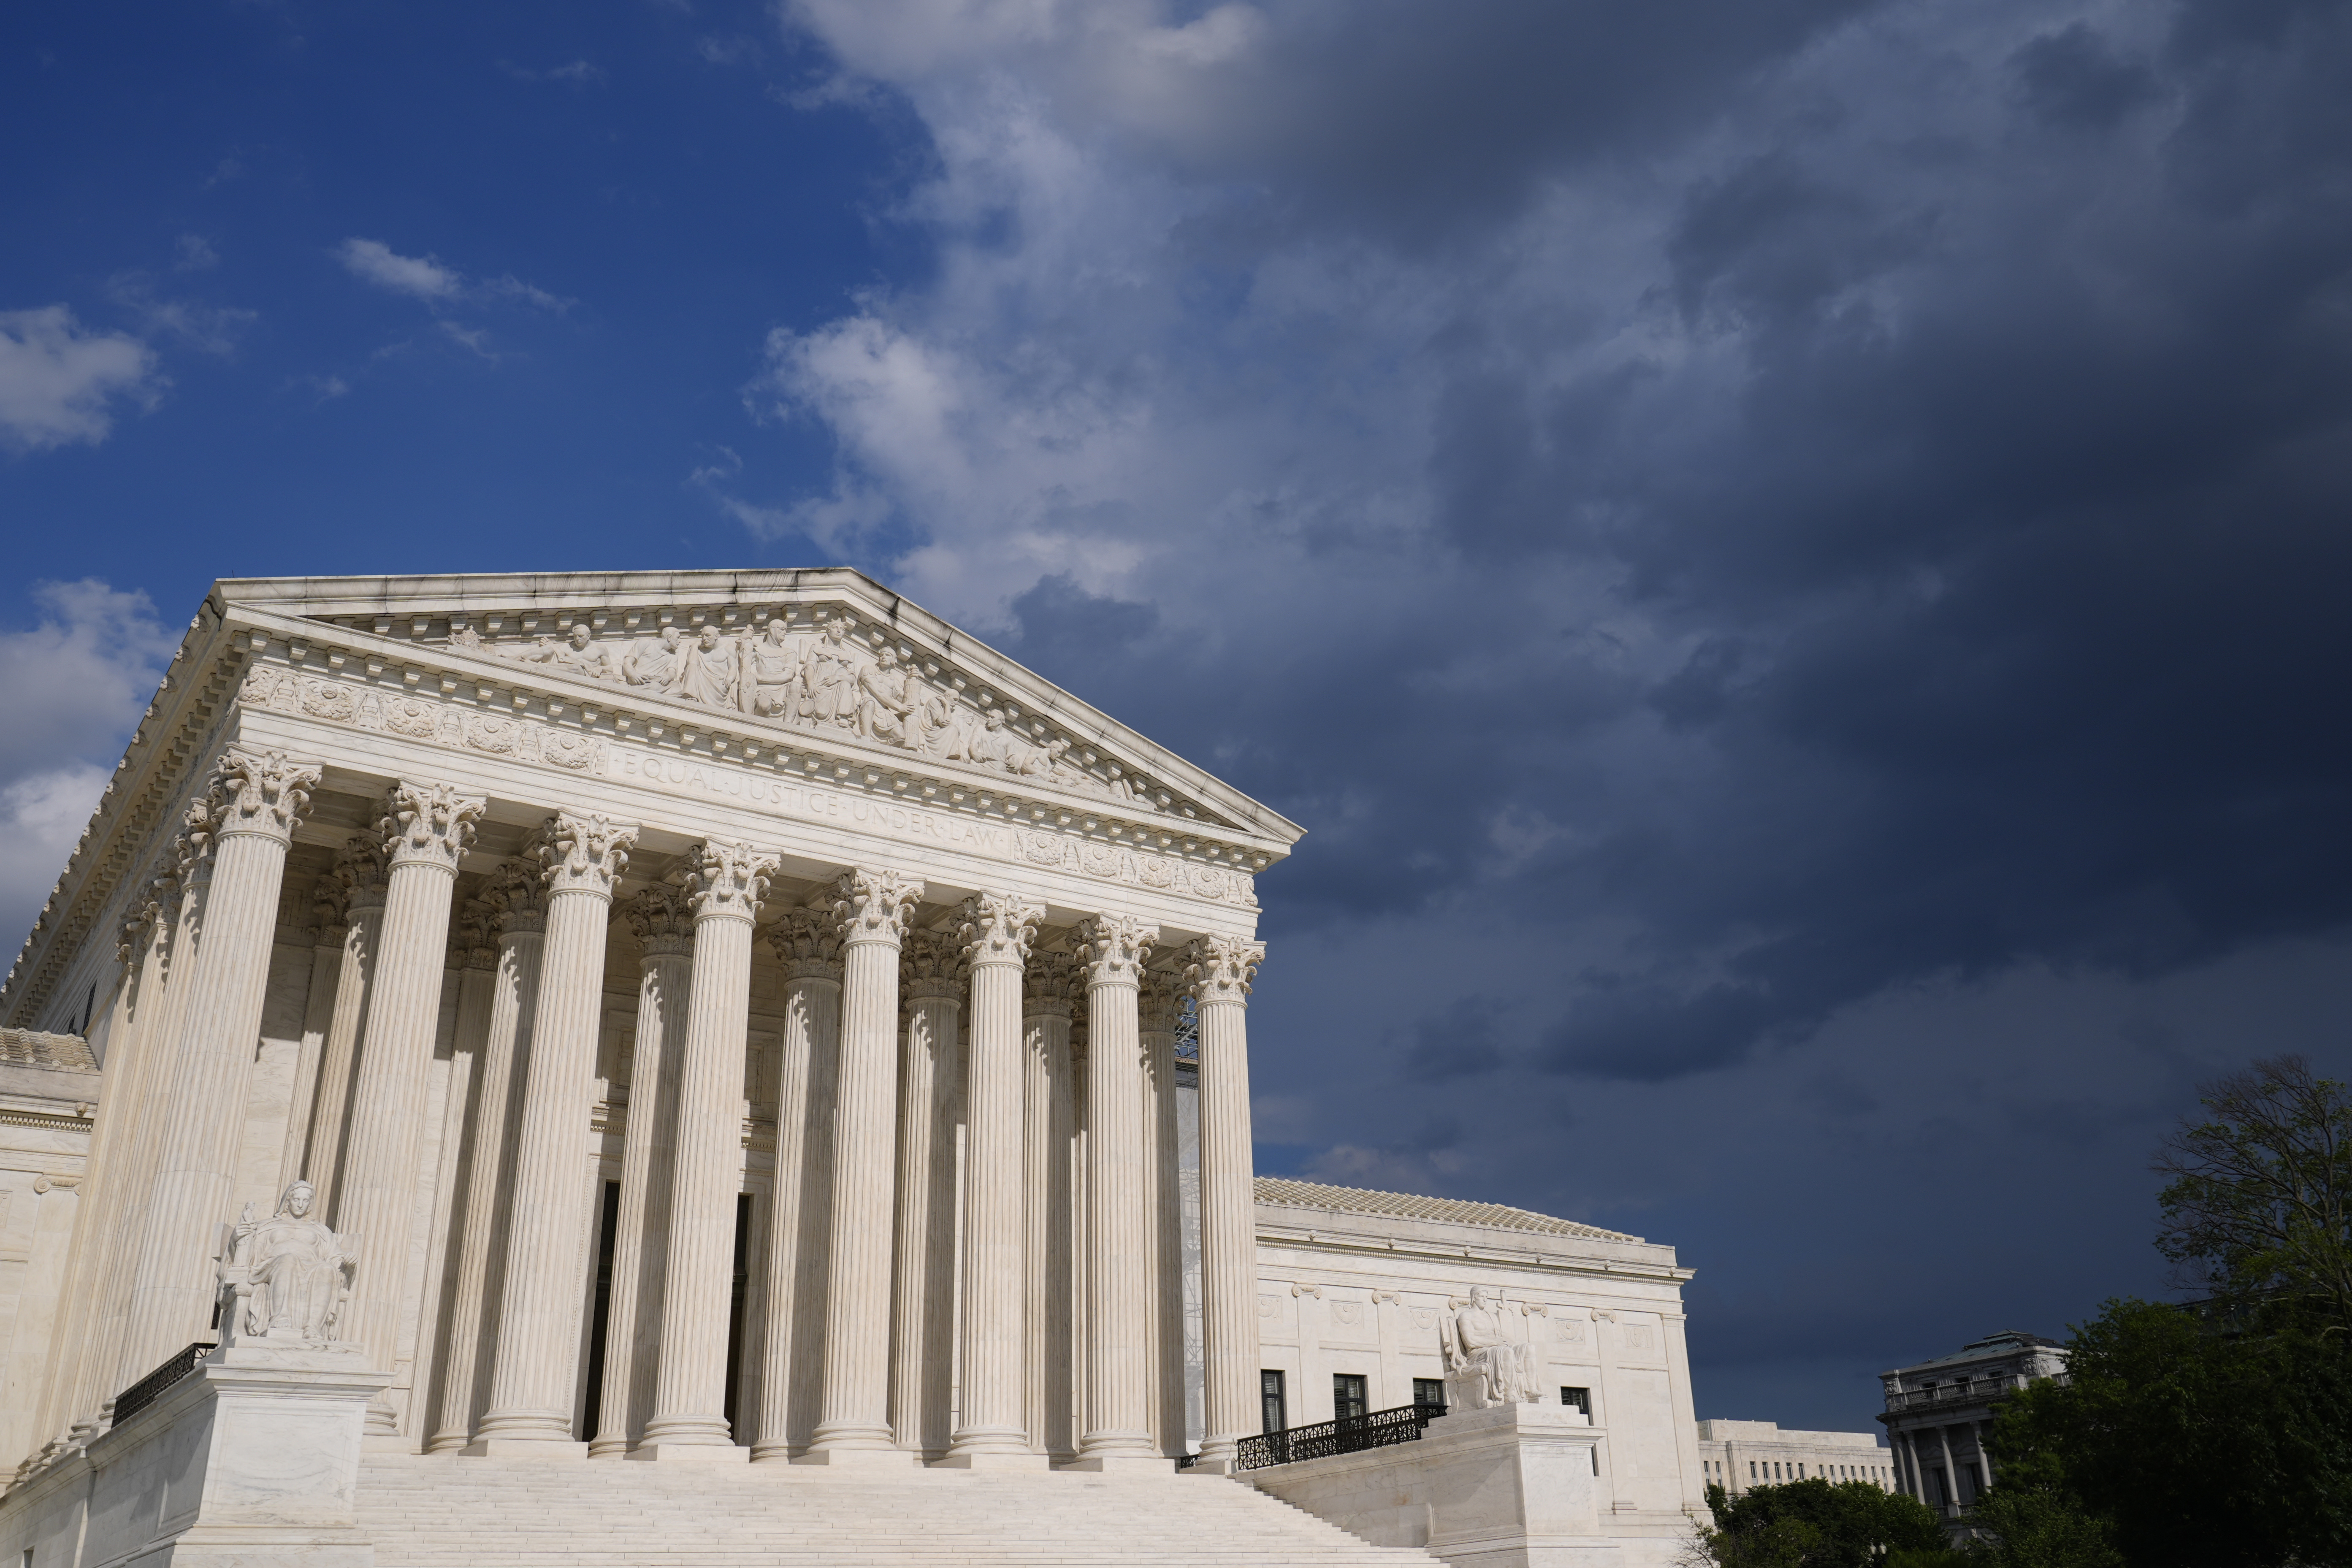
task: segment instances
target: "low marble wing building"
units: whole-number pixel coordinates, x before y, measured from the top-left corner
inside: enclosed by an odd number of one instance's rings
[[[854,571],[221,581],[207,597],[0,995],[0,1040],[48,1042],[42,1093],[89,1092],[35,1163],[75,1200],[38,1210],[39,1289],[19,1295],[6,1360],[14,1484],[0,1509],[0,1547],[73,1537],[89,1563],[101,1515],[133,1556],[195,1519],[127,1523],[90,1489],[132,1449],[138,1409],[190,1408],[197,1383],[218,1385],[214,1467],[229,1410],[266,1409],[270,1366],[365,1404],[354,1450],[376,1467],[316,1525],[341,1551],[415,1460],[487,1477],[522,1458],[784,1462],[821,1469],[1223,1475],[1270,1419],[1306,1420],[1357,1374],[1364,1400],[1406,1402],[1435,1342],[1348,1370],[1347,1333],[1468,1294],[1466,1357],[1527,1403],[1580,1388],[1619,1414],[1576,1451],[1649,1535],[1699,1494],[1672,1249],[1486,1205],[1399,1212],[1392,1195],[1253,1180],[1245,1004],[1259,963],[1257,882],[1302,837],[1294,824]],[[1268,1381],[1288,1376],[1304,1400],[1277,1413]]]

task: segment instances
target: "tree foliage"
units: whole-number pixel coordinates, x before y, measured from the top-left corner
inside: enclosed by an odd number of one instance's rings
[[[1733,1500],[1720,1485],[1710,1484],[1706,1495],[1715,1527],[1700,1531],[1703,1555],[1717,1568],[1882,1568],[1890,1552],[1933,1553],[1943,1548],[1943,1532],[1934,1514],[1917,1500],[1864,1481],[1837,1482],[1811,1479],[1755,1489]]]
[[[2291,1297],[2314,1304],[2335,1330],[2352,1329],[2352,1095],[2337,1081],[2315,1078],[2306,1058],[2286,1056],[2264,1060],[2200,1088],[2210,1120],[2185,1123],[2163,1143],[2153,1168],[2168,1180],[2158,1199],[2162,1216],[2158,1245],[2189,1285],[2241,1309]]]

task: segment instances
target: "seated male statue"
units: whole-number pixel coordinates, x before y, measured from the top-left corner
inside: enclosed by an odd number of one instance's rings
[[[1439,1334],[1450,1409],[1483,1409],[1496,1405],[1541,1402],[1534,1347],[1507,1336],[1499,1295],[1486,1285],[1473,1286],[1468,1306],[1444,1318]]]

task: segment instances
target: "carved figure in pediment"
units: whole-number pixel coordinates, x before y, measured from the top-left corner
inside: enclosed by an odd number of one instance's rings
[[[1495,1405],[1541,1402],[1538,1372],[1532,1346],[1514,1339],[1507,1332],[1503,1305],[1498,1294],[1484,1284],[1471,1289],[1469,1305],[1444,1316],[1439,1331],[1450,1409],[1481,1410]]]
[[[910,719],[914,709],[908,699],[907,672],[899,667],[895,648],[886,646],[880,650],[875,663],[860,667],[856,674],[856,731],[861,737],[912,748],[916,745],[915,725]]]
[[[992,708],[985,714],[982,729],[969,737],[965,748],[966,758],[975,764],[999,771],[1016,772],[1016,752],[1027,750],[1008,728],[1003,710]]]
[[[480,651],[486,647],[478,630],[469,626],[460,626],[452,627],[447,638],[449,647]]]
[[[657,640],[650,645],[641,644],[627,654],[622,661],[622,675],[626,683],[667,690],[675,679],[683,651],[678,629],[673,626],[664,626]]]
[[[716,626],[704,626],[693,646],[682,651],[668,691],[672,696],[714,707],[737,708],[740,676],[738,643],[722,638]]]
[[[234,1229],[219,1269],[222,1289],[231,1299],[224,1303],[224,1324],[237,1337],[319,1345],[339,1340],[341,1313],[356,1270],[356,1243],[310,1216],[316,1197],[309,1183],[299,1180],[288,1187],[273,1217],[257,1221],[250,1203]]]
[[[547,661],[559,668],[584,679],[611,679],[614,675],[609,650],[594,641],[593,629],[586,623],[578,623],[572,627],[565,640],[555,646]]]
[[[742,710],[756,716],[792,720],[799,717],[803,661],[802,651],[789,637],[787,624],[781,616],[769,620],[760,636],[744,645],[740,695]]]
[[[806,695],[805,717],[816,722],[846,725],[854,721],[858,699],[858,672],[866,658],[847,637],[852,624],[845,617],[836,616],[824,623],[815,644],[807,656],[803,675]]]
[[[968,760],[969,742],[977,728],[976,716],[951,693],[910,677],[909,690],[913,702],[912,721],[918,739],[914,748],[928,754],[950,760]]]

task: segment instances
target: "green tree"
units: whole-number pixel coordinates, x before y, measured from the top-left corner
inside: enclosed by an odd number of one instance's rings
[[[1715,1527],[1700,1531],[1702,1552],[1717,1568],[1882,1568],[1892,1552],[1937,1552],[1943,1547],[1943,1533],[1934,1513],[1915,1500],[1864,1481],[1832,1482],[1812,1479],[1754,1489],[1734,1500],[1719,1485],[1710,1484],[1706,1495]]]
[[[2289,1056],[2256,1061],[2251,1068],[2200,1086],[2200,1100],[2210,1119],[2184,1124],[2162,1144],[2153,1168],[2168,1181],[2158,1198],[2162,1218],[2157,1246],[2179,1271],[2180,1282],[2240,1310],[2287,1299],[2310,1304],[2336,1331],[2352,1328],[2352,1096],[2340,1082],[2314,1077],[2307,1059]]]

